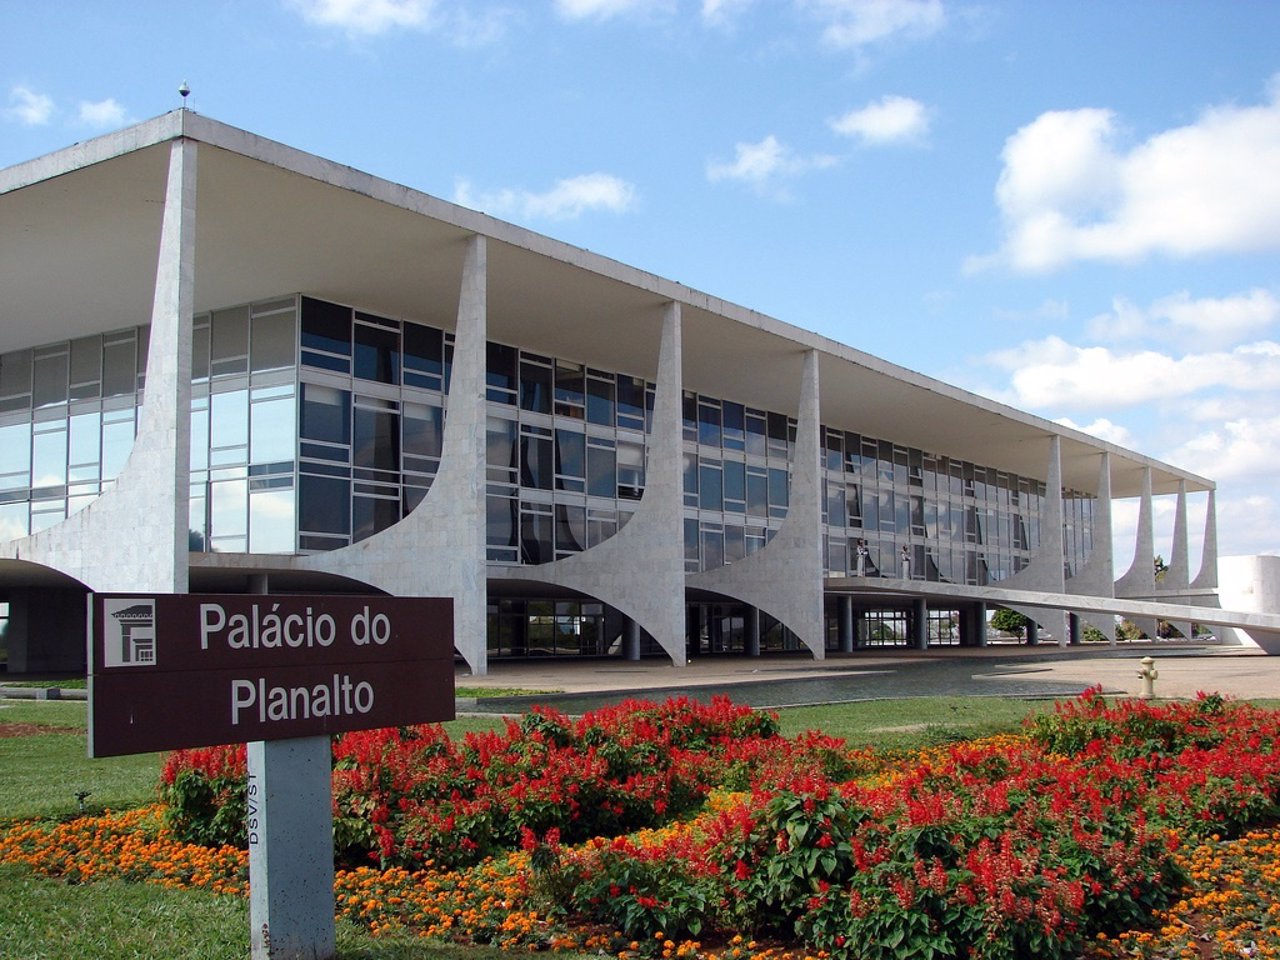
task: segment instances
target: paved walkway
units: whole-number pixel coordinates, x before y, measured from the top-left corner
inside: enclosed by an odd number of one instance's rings
[[[504,712],[524,709],[534,698],[573,714],[630,696],[652,698],[683,694],[704,697],[723,692],[740,702],[766,706],[932,695],[1052,697],[1075,695],[1096,684],[1108,692],[1136,696],[1142,687],[1138,672],[1140,658],[1151,655],[1160,674],[1155,687],[1158,697],[1193,697],[1198,691],[1215,692],[1242,699],[1280,698],[1280,659],[1237,648],[1197,647],[1166,644],[1137,644],[1114,648],[1104,647],[1059,648],[995,645],[982,649],[943,648],[927,651],[869,651],[831,656],[820,662],[798,657],[720,657],[699,659],[680,669],[658,659],[636,663],[612,661],[495,662],[486,676],[474,678],[461,669],[456,679],[459,687],[518,688],[545,692],[539,697],[484,698],[460,703],[460,709]]]

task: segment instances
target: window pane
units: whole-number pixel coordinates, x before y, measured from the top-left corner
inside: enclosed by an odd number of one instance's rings
[[[723,407],[723,443],[726,449],[745,450],[745,410],[743,405],[729,402],[724,402]]]
[[[585,438],[583,434],[566,430],[556,430],[556,473],[561,476],[580,478],[585,478]]]
[[[236,537],[244,537],[247,533],[247,480],[238,480],[222,481],[210,484],[211,506],[211,538],[216,542],[219,538]]]
[[[404,322],[403,329],[404,367],[406,372],[412,371],[425,375],[433,380],[435,390],[440,388],[439,378],[443,371],[443,345],[442,330],[410,322]]]
[[[616,456],[614,448],[589,444],[587,451],[588,479],[588,491],[591,495],[616,499],[617,491]]]
[[[721,444],[721,411],[718,405],[713,406],[705,403],[700,403],[698,409],[699,443],[719,448]]]
[[[563,415],[575,416],[580,419],[584,416],[581,409],[585,404],[584,370],[581,365],[558,361],[556,365],[555,398],[558,405],[556,412]]]
[[[294,311],[286,311],[263,316],[256,316],[252,319],[251,336],[251,368],[255,372],[293,367],[296,363],[296,320]]]
[[[38,425],[33,435],[32,470],[32,489],[65,485],[66,480],[67,432],[64,424],[58,423],[55,429],[47,430],[42,428],[46,425]]]
[[[31,395],[32,351],[24,350],[0,355],[0,409],[10,410],[30,407]]]
[[[486,500],[487,516],[486,526],[487,534],[487,544],[491,546],[516,546],[516,521],[517,501],[513,498],[489,496]]]
[[[102,441],[102,479],[106,481],[116,477],[126,462],[132,447],[134,436],[134,410],[103,412]]]
[[[587,389],[588,393],[587,408],[587,417],[590,422],[598,424],[613,426],[615,422],[614,405],[614,394],[615,388],[613,379],[603,380],[599,376],[593,375],[587,377]]]
[[[641,444],[623,441],[619,441],[617,448],[618,496],[629,499],[640,499],[645,485],[644,448]]]
[[[524,433],[520,440],[521,459],[520,482],[522,486],[540,489],[553,489],[554,483],[551,438],[532,436]]]
[[[211,371],[213,376],[245,372],[248,368],[248,340],[249,308],[245,306],[214,312],[211,318]]]
[[[554,559],[553,542],[553,527],[551,515],[522,510],[521,515],[521,558],[524,563],[537,564],[548,562]]]
[[[26,502],[0,504],[0,541],[5,541],[28,535],[28,506]]]
[[[350,308],[304,297],[302,301],[301,344],[303,348],[309,348],[347,356],[351,355],[352,312]]]
[[[28,487],[30,478],[31,432],[31,423],[25,422],[0,427],[0,489],[10,489]]]
[[[400,384],[400,358],[399,333],[383,327],[357,323],[354,328],[355,344],[354,374],[357,378],[389,384]]]
[[[296,459],[295,438],[295,404],[292,395],[263,401],[254,401],[251,406],[251,437],[250,462],[259,464],[289,461]]]
[[[487,346],[486,375],[486,383],[489,389],[487,395],[489,400],[497,402],[514,403],[514,395],[516,388],[517,350],[512,347],[490,342]]]
[[[620,374],[617,378],[617,397],[619,425],[643,430],[644,422],[645,380]]]
[[[404,453],[408,456],[440,458],[442,448],[443,412],[441,408],[423,404],[405,403],[403,407],[402,427],[404,432]]]
[[[357,406],[353,415],[353,464],[358,467],[398,472],[400,468],[400,433],[398,413],[385,410],[378,410]]]
[[[560,504],[556,506],[556,548],[558,553],[579,552],[585,549],[587,540],[586,531],[586,511],[584,507]]]
[[[319,533],[350,534],[350,482],[345,479],[304,475],[299,478],[299,529]]]
[[[486,446],[486,460],[488,467],[488,479],[493,480],[515,483],[515,471],[517,467],[516,422],[490,416],[487,421]]]
[[[303,438],[345,444],[350,443],[350,394],[346,391],[313,384],[302,384],[302,402],[300,433]]]
[[[69,358],[67,352],[48,356],[36,356],[34,360],[34,380],[33,403],[35,407],[66,402],[68,398],[68,372]]]
[[[214,465],[246,462],[248,440],[248,390],[236,390],[226,393],[214,394],[210,399],[211,417],[210,421],[211,461]]]
[[[550,367],[523,361],[520,366],[520,404],[523,409],[539,413],[551,414],[552,372]]]
[[[136,344],[133,335],[116,340],[104,337],[104,354],[103,397],[131,394],[136,391],[137,364],[136,359]]]
[[[722,493],[722,474],[718,461],[702,460],[699,466],[699,505],[701,509],[714,510],[723,510]]]
[[[398,499],[388,499],[356,495],[352,501],[352,539],[355,543],[390,527],[400,519],[400,504]]]
[[[290,553],[294,551],[295,509],[295,491],[291,487],[250,492],[250,515],[249,548],[252,553]]]
[[[98,480],[98,467],[101,451],[100,414],[94,411],[71,416],[69,422],[69,460],[72,470],[71,480]]]
[[[100,394],[102,373],[102,340],[100,336],[93,336],[72,341],[71,346],[70,369],[71,399],[97,398]]]

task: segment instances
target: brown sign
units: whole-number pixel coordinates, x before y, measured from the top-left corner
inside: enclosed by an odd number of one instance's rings
[[[90,632],[91,694],[89,755],[98,757],[228,743],[291,738],[454,719],[453,616],[451,599],[372,596],[95,594]]]

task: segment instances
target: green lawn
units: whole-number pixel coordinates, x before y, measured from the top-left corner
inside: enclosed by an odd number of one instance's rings
[[[130,958],[164,960],[244,960],[249,953],[248,900],[191,890],[173,890],[150,885],[108,881],[77,885],[32,876],[21,868],[0,866],[0,957],[27,960],[70,960]],[[507,960],[508,955],[496,949],[424,946],[413,937],[386,936],[375,939],[350,923],[342,922],[337,926],[339,960]]]

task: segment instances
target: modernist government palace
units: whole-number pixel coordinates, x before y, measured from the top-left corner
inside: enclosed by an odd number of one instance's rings
[[[1154,633],[1157,618],[1189,635],[1198,623],[1228,641],[1267,644],[1280,622],[1265,602],[1222,609],[1211,480],[956,388],[666,279],[183,110],[0,171],[0,581],[10,673],[84,669],[87,593],[376,593],[453,598],[456,654],[477,674],[499,659],[565,655],[625,659],[806,651],[815,658],[872,645],[985,644],[990,610],[1007,606],[1033,619],[1028,642],[1075,643],[1089,626],[1111,639],[1119,615]],[[1127,570],[1112,569],[1112,501],[1140,501],[1135,559]],[[1152,571],[1154,498],[1175,498],[1172,558],[1159,582]],[[1187,495],[1208,495],[1203,557],[1188,557]]]

